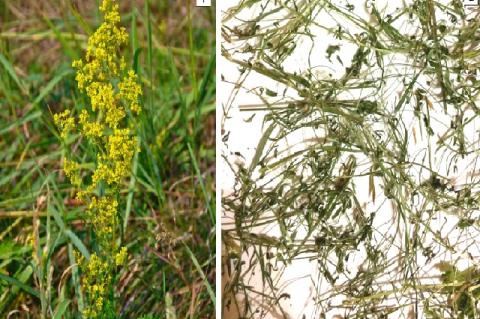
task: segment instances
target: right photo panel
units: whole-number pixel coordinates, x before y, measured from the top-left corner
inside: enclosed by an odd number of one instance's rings
[[[308,319],[419,318],[480,318],[480,165],[478,158],[480,151],[480,11],[477,1],[412,0],[392,1],[227,0],[220,2],[221,54],[219,58],[218,105],[221,132],[219,150],[220,160],[222,243],[221,296],[222,318]]]

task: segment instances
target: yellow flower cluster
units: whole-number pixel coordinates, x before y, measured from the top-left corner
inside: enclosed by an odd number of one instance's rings
[[[116,215],[118,204],[116,200],[108,196],[103,196],[98,199],[94,197],[92,198],[87,210],[87,216],[94,229],[99,242],[105,247],[110,245],[114,242],[112,236],[114,232],[114,228],[116,223]]]
[[[83,108],[76,119],[69,110],[54,115],[54,121],[59,129],[62,138],[66,138],[69,133],[75,131],[88,140],[97,151],[94,171],[87,171],[88,164],[82,169],[78,163],[67,158],[64,162],[64,173],[78,189],[77,197],[87,203],[86,219],[93,229],[100,249],[87,260],[79,263],[83,272],[82,285],[87,301],[84,318],[95,318],[100,315],[107,302],[107,294],[112,285],[112,275],[116,267],[124,264],[127,257],[126,247],[118,247],[115,238],[115,232],[117,225],[118,194],[123,179],[129,176],[133,157],[138,150],[138,142],[127,121],[130,116],[138,115],[141,110],[139,99],[143,92],[134,71],[128,69],[124,58],[119,56],[119,51],[128,41],[128,35],[125,28],[119,26],[120,19],[119,6],[115,0],[103,0],[99,8],[103,15],[103,22],[88,40],[85,58],[72,63],[73,68],[77,69],[76,79],[79,90],[85,93],[89,101],[90,109]]]
[[[84,318],[95,318],[102,313],[106,295],[107,295],[112,278],[111,272],[111,268],[108,262],[96,254],[92,254],[87,262],[82,259],[80,263],[84,271],[84,275],[82,279],[82,285],[87,295],[92,302],[87,306],[83,313]]]
[[[120,21],[118,6],[114,0],[103,0],[100,9],[104,15],[104,21],[89,39],[85,60],[78,60],[73,62],[72,66],[78,70],[76,78],[79,89],[85,92],[89,98],[91,110],[82,109],[78,117],[79,130],[80,134],[90,139],[95,139],[95,145],[99,146],[99,151],[96,168],[92,175],[92,183],[88,188],[88,192],[81,192],[81,197],[94,192],[101,181],[105,181],[112,186],[118,185],[124,177],[128,176],[131,162],[134,154],[137,150],[137,140],[128,127],[120,128],[127,125],[121,121],[126,117],[127,108],[137,115],[140,111],[139,98],[142,93],[137,76],[133,70],[126,70],[126,65],[123,57],[119,58],[118,53],[121,46],[127,42],[128,38],[125,28],[116,26]],[[77,122],[68,109],[63,112],[54,115],[54,122],[58,127],[63,138],[70,132],[75,130]],[[78,169],[70,159],[68,167]]]
[[[116,266],[120,266],[124,264],[126,260],[127,255],[127,251],[126,247],[122,247],[118,253],[116,254],[115,258],[115,262]]]
[[[138,151],[137,143],[137,139],[130,136],[130,129],[115,129],[112,134],[108,136],[105,153],[98,156],[97,161],[98,161],[98,165],[92,177],[92,184],[89,186],[94,188],[102,181],[106,181],[108,185],[115,186],[119,184],[122,178],[129,174],[132,159],[136,151]]]
[[[116,26],[120,21],[120,16],[118,10],[118,5],[112,0],[104,0],[101,5],[100,9],[104,15],[104,21],[99,27],[93,35],[89,38],[86,55],[86,61],[74,61],[73,66],[78,69],[76,80],[80,89],[85,89],[93,82],[109,80],[110,74],[118,75],[120,71],[124,70],[126,66],[125,62],[123,58],[118,59],[117,54],[120,47],[128,42],[128,35],[125,28]]]
[[[81,113],[79,116],[79,123],[81,126],[81,134],[91,139],[97,137],[102,137],[103,133],[103,128],[101,124],[97,122],[91,121],[89,119],[89,115],[87,110],[83,109],[82,109]]]
[[[119,83],[120,95],[127,103],[132,111],[138,114],[141,110],[140,106],[138,103],[138,99],[142,92],[140,87],[137,82],[137,76],[133,70],[130,70],[122,83]]]
[[[69,178],[71,183],[76,186],[80,186],[81,182],[81,179],[79,173],[80,168],[78,163],[74,161],[71,161],[67,159],[65,159],[63,168],[65,175]]]
[[[54,121],[55,125],[59,128],[60,132],[60,136],[63,138],[66,138],[68,133],[74,129],[75,127],[75,120],[74,118],[70,116],[70,110],[66,109],[64,112],[60,113],[54,115]]]

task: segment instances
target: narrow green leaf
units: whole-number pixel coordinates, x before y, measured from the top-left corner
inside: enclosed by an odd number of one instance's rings
[[[14,69],[12,64],[7,60],[5,56],[0,53],[0,62],[3,66],[7,72],[12,78],[22,92],[22,94],[26,95],[27,94],[27,90],[23,83],[22,82],[18,77]]]
[[[44,87],[40,93],[35,99],[33,103],[35,105],[39,104],[53,89],[57,83],[58,83],[66,76],[74,72],[70,69],[69,69],[62,72],[56,76]]]
[[[62,317],[65,312],[67,308],[70,303],[70,301],[68,300],[63,300],[57,307],[56,311],[53,317],[53,319],[61,319],[64,317]]]
[[[215,224],[215,213],[212,209],[210,203],[210,198],[205,186],[205,184],[202,176],[196,159],[191,146],[188,142],[187,145],[192,162],[193,165],[203,194],[206,207],[209,212],[213,224]]]
[[[6,281],[6,282],[10,284],[18,287],[35,297],[40,298],[40,296],[39,292],[22,282],[15,278],[13,278],[4,274],[0,273],[0,280]]]
[[[16,127],[18,127],[22,125],[40,117],[42,113],[40,111],[36,111],[16,120],[11,123],[9,123],[5,126],[0,128],[0,135],[2,135]]]
[[[211,300],[215,308],[216,302],[215,294],[214,292],[200,265],[196,257],[187,245],[185,245],[185,247],[187,251],[190,256],[192,261],[203,280],[205,286],[209,295]]]

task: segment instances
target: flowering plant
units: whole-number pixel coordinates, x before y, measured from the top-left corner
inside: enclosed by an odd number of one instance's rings
[[[127,114],[133,116],[138,115],[141,110],[139,99],[142,91],[134,70],[128,69],[124,57],[119,57],[119,48],[127,43],[128,35],[125,28],[119,26],[120,21],[119,6],[115,0],[103,0],[99,10],[103,13],[103,22],[94,33],[90,36],[84,59],[74,61],[72,65],[77,71],[76,78],[79,90],[87,95],[90,106],[84,107],[76,117],[70,109],[54,115],[54,121],[60,131],[61,138],[65,139],[73,133],[80,133],[75,136],[86,139],[94,148],[97,153],[94,170],[88,170],[70,156],[64,159],[64,173],[78,190],[76,197],[86,203],[86,220],[93,230],[99,248],[87,260],[80,258],[80,266],[83,272],[82,287],[88,302],[83,314],[86,318],[101,318],[108,306],[108,297],[112,290],[114,269],[123,264],[127,256],[127,249],[118,245],[115,237],[118,224],[117,211],[119,204],[119,190],[122,180],[130,175],[130,169],[133,157],[138,150],[138,142],[128,121]]]

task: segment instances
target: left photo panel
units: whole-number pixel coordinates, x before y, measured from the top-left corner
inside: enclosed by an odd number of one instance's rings
[[[104,319],[133,318],[144,319],[215,318],[216,255],[215,158],[215,69],[215,7],[194,1],[102,0],[1,0],[0,5],[0,318],[100,318]]]

